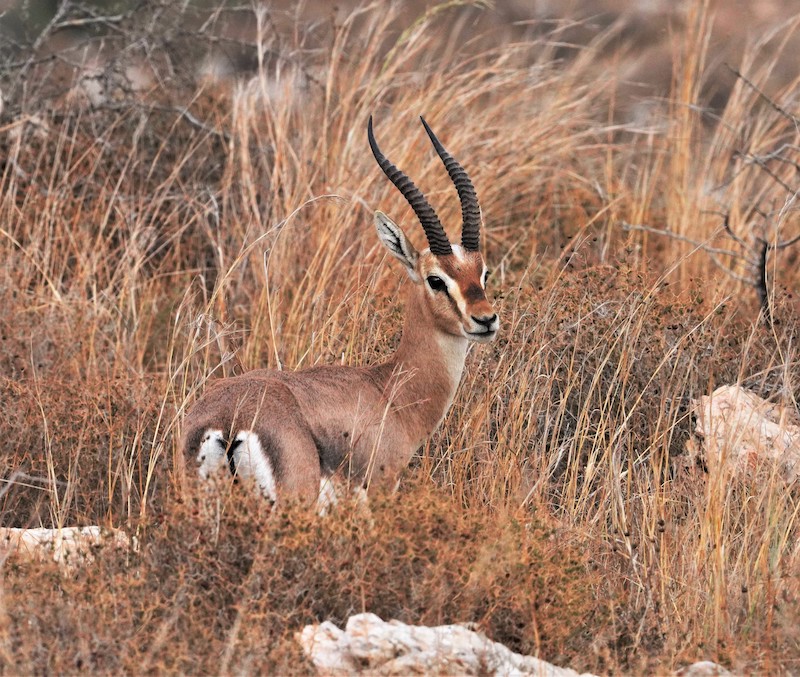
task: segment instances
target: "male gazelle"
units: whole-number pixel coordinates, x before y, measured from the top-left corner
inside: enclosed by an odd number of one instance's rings
[[[389,359],[370,367],[320,366],[295,372],[258,370],[213,382],[185,417],[183,453],[195,455],[202,477],[226,464],[234,475],[255,477],[263,493],[273,500],[297,499],[309,503],[319,496],[321,501],[329,478],[340,472],[357,487],[368,487],[370,483],[393,484],[416,451],[441,421],[451,404],[463,370],[469,341],[487,343],[497,336],[499,319],[485,293],[487,269],[479,249],[480,210],[474,187],[460,164],[447,152],[423,118],[422,123],[458,192],[463,218],[461,245],[451,244],[433,208],[412,181],[383,155],[374,139],[371,117],[367,128],[369,144],[380,167],[412,207],[425,232],[430,248],[418,253],[399,226],[381,211],[374,214],[378,236],[389,252],[404,265],[411,281],[406,299],[405,321],[399,348]]]

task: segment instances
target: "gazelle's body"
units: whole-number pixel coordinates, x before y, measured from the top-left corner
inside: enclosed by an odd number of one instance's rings
[[[358,486],[394,483],[413,455],[440,422],[450,406],[461,378],[469,341],[488,342],[496,336],[499,321],[484,293],[487,270],[477,246],[479,218],[477,199],[466,175],[425,125],[460,194],[464,217],[463,246],[450,244],[432,209],[411,182],[382,156],[372,136],[370,120],[369,139],[381,167],[409,201],[424,226],[431,248],[418,253],[398,226],[378,211],[375,222],[380,238],[392,254],[404,264],[412,281],[406,299],[406,317],[399,349],[383,363],[365,367],[320,366],[296,372],[258,370],[214,382],[187,415],[184,425],[183,449],[196,457],[203,475],[226,463],[233,474],[254,476],[263,493],[274,500],[292,498],[310,502],[316,499],[326,479],[340,472]]]

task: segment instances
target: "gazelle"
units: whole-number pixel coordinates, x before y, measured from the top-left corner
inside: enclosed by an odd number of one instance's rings
[[[461,245],[451,244],[433,208],[412,181],[383,155],[374,139],[371,116],[367,129],[370,147],[381,169],[409,203],[424,229],[430,247],[418,253],[399,226],[379,210],[374,217],[380,241],[404,266],[412,283],[408,289],[402,337],[397,352],[380,364],[359,367],[319,366],[295,372],[258,370],[214,382],[186,415],[182,445],[185,454],[195,455],[202,477],[227,464],[233,475],[254,477],[264,494],[273,500],[297,499],[309,503],[323,500],[327,481],[339,472],[358,487],[366,488],[372,483],[393,484],[412,456],[441,421],[452,402],[463,370],[469,342],[487,343],[497,337],[499,319],[485,293],[487,269],[479,248],[480,209],[474,187],[461,165],[447,152],[423,118],[423,125],[458,192],[463,220]]]

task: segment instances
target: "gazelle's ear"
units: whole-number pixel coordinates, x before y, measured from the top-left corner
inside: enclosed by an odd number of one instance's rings
[[[417,263],[419,255],[400,227],[381,211],[375,211],[375,224],[380,240],[392,255],[403,263],[412,281],[419,282],[420,278],[416,270]]]

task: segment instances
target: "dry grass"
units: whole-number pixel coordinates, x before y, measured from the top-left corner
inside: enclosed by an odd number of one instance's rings
[[[0,662],[12,672],[309,672],[291,635],[305,623],[366,611],[421,623],[478,622],[492,639],[580,670],[662,673],[691,660],[712,659],[746,672],[787,673],[800,669],[799,492],[776,476],[715,481],[680,462],[691,429],[688,401],[723,383],[742,382],[762,395],[796,406],[798,375],[796,308],[791,293],[799,281],[792,250],[773,253],[769,271],[777,324],[759,325],[754,291],[712,266],[708,254],[682,240],[623,230],[622,223],[644,224],[720,248],[726,241],[716,209],[727,212],[737,233],[762,228],[765,239],[783,240],[799,232],[794,200],[797,167],[768,153],[797,150],[796,82],[770,95],[780,112],[741,79],[714,126],[696,112],[709,33],[705,3],[699,2],[675,40],[674,97],[651,130],[613,126],[614,87],[597,87],[597,58],[609,35],[557,63],[558,37],[487,47],[445,5],[398,32],[393,13],[370,6],[327,28],[321,38],[304,25],[276,33],[268,14],[258,14],[254,30],[263,50],[260,77],[233,85],[203,82],[196,91],[156,82],[125,100],[92,107],[75,94],[41,105],[30,95],[0,121],[0,365],[3,454],[2,521],[7,526],[101,523],[139,534],[140,555],[109,555],[73,578],[64,579],[50,565],[5,562],[1,601]],[[365,124],[372,112],[382,148],[424,188],[453,236],[458,226],[458,202],[415,117],[422,112],[473,177],[484,211],[486,252],[504,325],[497,344],[473,349],[453,409],[414,463],[398,497],[373,497],[373,527],[346,507],[325,521],[292,513],[271,519],[262,504],[236,491],[206,495],[177,456],[181,415],[210,378],[258,366],[296,368],[324,362],[371,363],[386,355],[398,341],[402,273],[382,255],[370,223],[377,207],[411,224],[410,210],[377,169],[366,145]],[[756,44],[739,65],[757,87],[768,80],[772,65],[755,62]],[[465,31],[442,45],[444,25]],[[774,38],[778,43],[795,29],[788,24]]]

